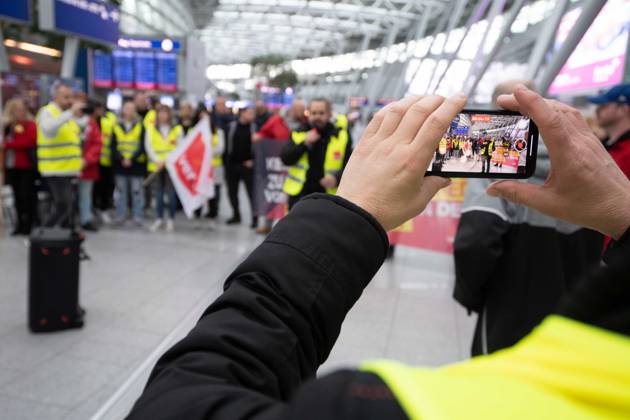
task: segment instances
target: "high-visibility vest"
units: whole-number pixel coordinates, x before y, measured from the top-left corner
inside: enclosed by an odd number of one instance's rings
[[[447,150],[447,140],[444,138],[442,138],[439,143],[438,148],[440,154],[445,154]]]
[[[37,142],[37,148],[38,170],[44,176],[77,175],[81,171],[82,159],[82,152],[80,134],[80,127],[74,119],[70,119],[60,127],[54,137],[47,137],[38,125]],[[55,104],[51,103],[42,108],[42,110],[46,109],[53,117],[58,118],[62,112]]]
[[[183,131],[182,125],[177,125],[173,126],[165,140],[154,124],[148,126],[147,130],[149,131],[150,138],[149,136],[151,146],[157,158],[157,162],[150,160],[147,167],[149,172],[155,172],[157,169],[157,163],[164,162],[168,156],[177,146],[177,140]]]
[[[112,163],[111,154],[111,138],[113,131],[115,124],[116,126],[117,118],[113,112],[109,111],[100,119],[100,125],[102,136],[103,145],[101,149],[100,164],[101,165],[106,167],[110,167]]]
[[[152,109],[148,111],[143,120],[143,123],[145,127],[147,130],[149,126],[153,126],[155,125],[156,117],[156,110]]]
[[[554,419],[588,420],[601,419],[630,419],[630,338],[626,336],[555,315],[549,317],[527,337],[513,347],[496,353],[436,369],[409,367],[393,361],[366,362],[361,369],[377,374],[388,386],[410,420],[507,419],[513,420]]]
[[[324,163],[324,171],[325,175],[334,175],[342,169],[348,143],[349,137],[346,130],[339,130],[338,134],[330,137],[326,152]],[[296,164],[289,167],[288,172],[283,188],[284,192],[291,196],[299,195],[303,188],[309,167],[308,154],[305,152]],[[292,132],[292,140],[297,146],[306,140],[307,132]],[[335,194],[338,188],[327,188],[326,193],[331,194]]]
[[[341,130],[347,130],[348,128],[348,119],[346,115],[344,114],[338,114],[336,117],[335,126]]]
[[[142,125],[139,121],[127,133],[120,124],[116,124],[113,130],[116,136],[117,151],[121,154],[124,159],[131,159],[136,152],[140,149],[142,140]],[[138,162],[143,163],[146,161],[146,157],[143,155],[138,158]]]
[[[213,154],[212,163],[213,168],[219,167],[223,165],[223,160],[221,155],[219,154]],[[214,150],[217,146],[218,146],[219,142],[218,132],[215,132],[212,137],[212,146]]]

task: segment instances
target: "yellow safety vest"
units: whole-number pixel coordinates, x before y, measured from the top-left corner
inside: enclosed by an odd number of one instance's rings
[[[177,140],[183,131],[183,128],[179,125],[172,127],[166,139],[164,139],[158,129],[157,129],[154,124],[147,127],[150,134],[150,144],[157,158],[157,162],[149,161],[148,166],[148,172],[155,172],[157,169],[157,163],[164,162],[168,156],[177,146]]]
[[[392,391],[410,420],[477,420],[500,419],[521,420],[544,419],[563,420],[630,419],[630,338],[556,315],[547,317],[541,325],[514,347],[486,356],[436,369],[408,367],[393,361],[376,361],[366,363],[361,369],[378,374]]]
[[[114,127],[117,123],[117,119],[116,115],[112,111],[108,111],[105,115],[100,121],[100,126],[102,135],[103,145],[101,151],[100,161],[100,165],[105,167],[109,167],[112,165],[111,154],[111,138],[113,131]]]
[[[132,128],[129,132],[126,132],[120,124],[116,124],[114,128],[114,132],[116,136],[117,151],[121,154],[124,159],[131,159],[141,146],[141,142],[143,141],[142,134],[142,124],[138,122]],[[138,162],[143,163],[147,160],[144,154],[138,158]]]
[[[214,168],[222,166],[223,164],[222,156],[218,154],[213,154],[212,163],[212,165]],[[218,133],[218,132],[213,134],[212,139],[212,145],[213,149],[217,147],[219,142]]]
[[[81,170],[82,160],[82,152],[80,136],[80,127],[74,119],[70,119],[58,129],[55,137],[47,137],[38,126],[37,145],[38,170],[44,176],[78,175]],[[41,108],[46,110],[57,119],[62,112],[55,104],[51,103]]]
[[[327,149],[324,164],[324,173],[327,175],[334,175],[342,169],[349,138],[346,130],[340,130],[336,136],[331,136]],[[296,164],[290,167],[283,187],[284,192],[291,196],[295,196],[299,195],[303,188],[306,181],[306,177],[309,167],[308,154],[305,152]],[[292,132],[292,140],[297,146],[306,140],[307,132]],[[335,194],[338,188],[328,188],[325,193],[331,194]]]
[[[346,115],[344,114],[338,114],[336,117],[335,126],[339,128],[341,130],[347,130],[348,128],[348,119]]]
[[[145,127],[147,130],[149,126],[153,126],[155,125],[156,117],[156,110],[152,109],[148,111],[143,120],[143,123]]]

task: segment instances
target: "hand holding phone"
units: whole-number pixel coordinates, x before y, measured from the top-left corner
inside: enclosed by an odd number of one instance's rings
[[[436,175],[445,177],[474,178],[494,178],[523,179],[532,176],[535,170],[538,139],[538,130],[535,124],[530,118],[511,111],[493,111],[463,110],[452,121],[449,128],[443,135],[439,142],[426,175]]]

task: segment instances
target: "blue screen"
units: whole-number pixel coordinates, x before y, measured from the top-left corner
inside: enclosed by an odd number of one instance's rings
[[[175,91],[177,88],[177,55],[174,53],[156,53],[157,63],[157,79],[158,89],[169,91]]]
[[[114,80],[117,87],[133,87],[134,81],[134,72],[133,61],[134,54],[132,51],[114,50],[112,54],[113,58]]]
[[[93,84],[97,87],[113,87],[113,60],[111,55],[102,51],[96,50],[98,51],[94,51],[93,60]]]
[[[30,20],[29,7],[29,0],[2,0],[0,3],[0,19],[3,17],[7,17],[11,19],[27,22]]]
[[[139,89],[154,89],[156,84],[156,62],[154,52],[139,51],[134,52],[135,82],[135,87]]]

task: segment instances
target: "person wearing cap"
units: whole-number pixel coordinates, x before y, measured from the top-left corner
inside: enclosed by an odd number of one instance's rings
[[[622,171],[630,178],[630,84],[620,84],[597,96],[589,97],[589,102],[597,104],[597,108],[596,112],[598,124],[605,130],[608,136],[603,142],[606,148]]]

